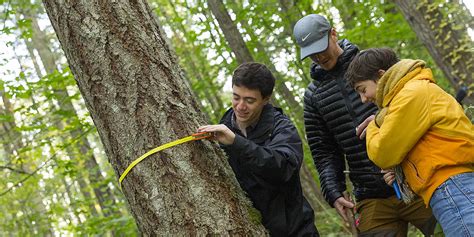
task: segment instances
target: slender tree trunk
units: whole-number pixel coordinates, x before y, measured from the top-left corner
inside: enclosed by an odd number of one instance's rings
[[[124,1],[104,2],[85,1],[79,2],[64,2],[49,0],[44,0],[45,7],[94,122],[97,128],[109,160],[117,175],[121,174],[131,162],[154,147],[188,135],[196,131],[198,126],[204,123],[203,115],[198,112],[198,106],[184,80],[178,66],[167,45],[164,38],[145,1],[137,1],[131,4]],[[254,210],[240,188],[227,163],[225,155],[217,146],[205,141],[185,144],[165,150],[151,156],[136,166],[123,181],[122,188],[141,232],[145,235],[167,235],[171,236],[194,235],[248,235],[259,236],[265,233],[264,228],[252,218]]]
[[[250,62],[254,61],[253,57],[248,49],[246,44],[236,26],[226,10],[224,5],[221,0],[207,0],[208,5],[219,24],[220,29],[221,28],[224,35],[236,58],[239,63]]]
[[[279,14],[286,24],[286,26],[283,33],[288,37],[290,37],[295,49],[297,44],[293,34],[294,25],[295,25],[297,21],[303,17],[303,15],[301,11],[294,0],[279,0],[280,6],[282,10]],[[295,70],[298,74],[303,80],[308,85],[312,80],[309,75],[309,67],[304,65],[300,58],[300,51],[296,49],[296,58],[295,65],[301,70]],[[313,13],[314,11],[310,10],[307,14]],[[307,4],[309,8],[311,8],[310,4]]]
[[[254,61],[254,59],[241,35],[239,31],[230,17],[222,1],[223,0],[207,0],[208,4],[217,21],[219,22],[219,25],[233,53],[234,53],[239,64],[246,62],[250,62]],[[297,111],[295,114],[302,113],[302,108],[300,104],[296,102],[292,93],[280,79],[276,83],[276,91],[285,98],[285,100],[288,104],[288,106]],[[269,67],[273,68],[274,73],[278,73],[274,67],[268,58],[265,63],[269,64]]]
[[[13,125],[14,121],[9,112],[10,111],[9,107],[11,106],[8,96],[3,88],[4,87],[0,87],[0,96],[2,100],[2,105],[0,105],[0,115],[6,118],[1,122],[2,132],[0,134],[2,138],[2,142],[3,148],[6,154],[5,158],[5,162],[8,166],[11,162],[11,158],[15,151],[13,143],[17,140],[21,141],[21,137],[15,137],[12,133],[12,129],[17,125]]]
[[[13,163],[16,164],[15,158],[23,157],[26,162],[21,162],[21,168],[22,172],[29,174],[34,170],[31,169],[33,162],[27,158],[29,156],[22,153],[22,149],[24,146],[22,139],[22,134],[16,130],[17,126],[14,115],[14,109],[8,97],[2,89],[0,92],[2,98],[3,106],[0,106],[0,115],[10,118],[9,121],[3,122],[2,125],[7,139],[9,139],[4,142],[9,142],[10,146],[6,147],[11,153],[7,153],[7,164]],[[33,224],[33,228],[30,233],[33,233],[36,231],[45,235],[46,236],[52,236],[51,227],[49,220],[49,218],[44,218],[44,216],[47,212],[46,206],[42,202],[43,197],[40,195],[34,195],[32,199],[34,210],[36,214],[35,224]]]
[[[4,132],[3,137],[4,135],[6,144],[4,145],[8,155],[9,159],[8,158],[8,163],[12,162],[12,159],[20,154],[20,149],[24,146],[23,143],[21,133],[14,129],[17,127],[14,117],[13,111],[13,107],[8,96],[3,89],[0,92],[2,98],[3,106],[0,106],[0,114],[9,120],[2,122]]]
[[[472,42],[468,36],[464,26],[460,28],[463,30],[458,30],[456,25],[443,15],[438,6],[436,1],[431,0],[416,2],[405,0],[395,0],[395,2],[414,31],[424,44],[435,61],[455,89],[459,89],[461,85],[465,85],[469,87],[469,94],[465,101],[470,104],[474,104],[474,94],[472,93],[474,89],[474,54],[472,51]]]
[[[202,72],[206,70],[205,65],[201,64],[200,60],[206,61],[205,56],[203,58],[200,48],[195,45],[194,40],[188,37],[189,33],[184,23],[182,22],[177,22],[178,27],[172,29],[175,35],[174,40],[181,51],[184,51],[184,60],[181,61],[187,64],[190,68],[189,72],[193,74],[192,75],[186,72],[186,78],[190,80],[190,83],[194,85],[198,84],[202,88],[200,96],[206,100],[210,106],[211,110],[207,110],[208,114],[214,121],[218,121],[220,119],[220,115],[224,110],[222,101],[220,97],[215,95],[218,90],[213,84],[209,83],[209,79],[204,78],[207,77]],[[172,7],[173,17],[180,16],[171,0],[167,2]],[[171,18],[165,9],[160,9],[162,15],[167,19]],[[190,43],[192,47],[188,47]],[[204,104],[202,108],[206,108]],[[186,42],[182,39],[186,39]]]
[[[68,216],[64,217],[65,219],[69,220],[71,225],[74,224],[74,220],[77,220],[78,224],[82,224],[82,221],[80,217],[79,208],[70,187],[71,186],[66,180],[64,176],[63,175],[60,179],[65,189],[65,193],[67,196],[68,200],[71,204],[71,208],[68,207],[68,210],[71,210],[72,208],[72,211],[68,211]],[[56,161],[56,165],[58,165],[57,163]]]

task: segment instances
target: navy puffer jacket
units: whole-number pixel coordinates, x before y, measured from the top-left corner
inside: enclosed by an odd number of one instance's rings
[[[355,133],[355,127],[371,115],[376,113],[377,108],[373,103],[366,104],[362,103],[358,94],[347,82],[343,76],[352,59],[358,52],[358,48],[347,40],[341,40],[339,43],[344,52],[338,59],[336,66],[330,71],[326,71],[316,64],[311,65],[311,76],[314,80],[306,90],[304,98],[304,118],[307,138],[320,179],[323,194],[327,202],[332,205],[337,198],[343,196],[342,192],[346,189],[345,176],[343,172],[345,168],[345,157],[351,173],[350,178],[354,187],[353,193],[358,201],[369,198],[385,198],[394,194],[392,188],[385,184],[381,175],[367,174],[358,174],[354,172],[380,172],[380,169],[369,160],[367,155],[365,141],[358,138]]]

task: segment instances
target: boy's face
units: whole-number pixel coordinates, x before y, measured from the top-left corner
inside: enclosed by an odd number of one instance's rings
[[[359,94],[363,103],[367,103],[370,102],[375,103],[376,94],[377,82],[374,80],[363,80],[365,81],[360,81],[355,83],[354,86],[355,89]]]
[[[337,35],[334,29],[331,29],[329,33],[329,39],[328,48],[324,51],[319,53],[313,54],[309,56],[316,64],[320,65],[322,69],[328,71],[334,68],[337,63],[338,58],[343,52],[343,51],[340,47],[337,42]]]
[[[233,92],[232,107],[235,113],[236,119],[240,123],[249,125],[258,120],[265,104],[269,101],[269,98],[262,98],[262,95],[260,91],[256,89],[249,89],[243,86],[238,86],[234,85],[232,88]]]

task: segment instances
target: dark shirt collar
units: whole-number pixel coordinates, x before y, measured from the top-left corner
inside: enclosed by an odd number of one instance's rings
[[[257,121],[246,128],[247,138],[252,139],[258,139],[266,136],[268,132],[272,131],[274,120],[274,107],[269,103],[264,106],[259,118]],[[230,119],[226,120],[230,122],[231,130],[240,132],[235,116],[235,113],[231,109]]]
[[[256,126],[260,120],[262,116],[263,112],[263,110],[259,118],[251,124],[250,125],[246,127],[246,132],[247,134],[255,129]],[[237,122],[235,113],[233,113],[231,119],[231,124],[234,129],[239,130],[241,130],[240,129]]]

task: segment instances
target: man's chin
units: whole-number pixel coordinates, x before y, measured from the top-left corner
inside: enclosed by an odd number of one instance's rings
[[[248,120],[248,118],[241,118],[237,117],[236,120],[240,123],[246,123]]]
[[[244,123],[248,121],[249,119],[249,117],[242,117],[237,115],[236,118],[237,121],[241,123]]]

